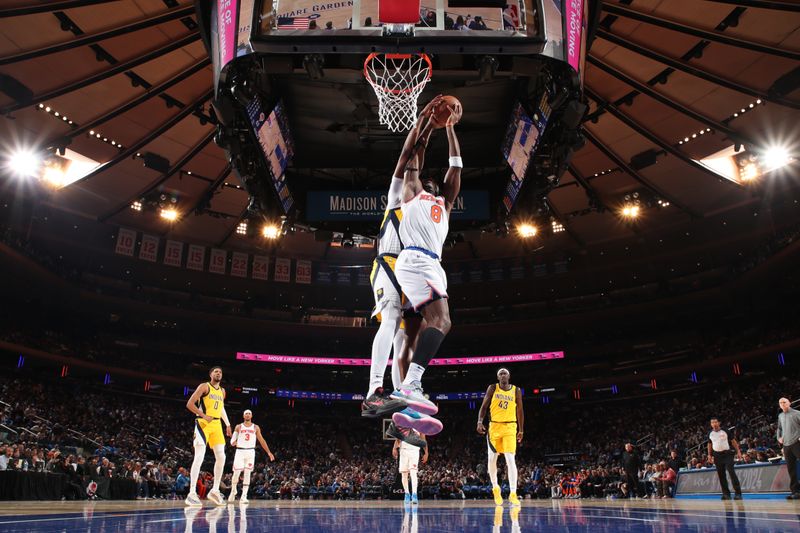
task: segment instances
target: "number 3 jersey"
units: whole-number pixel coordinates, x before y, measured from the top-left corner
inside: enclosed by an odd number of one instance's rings
[[[434,196],[423,190],[412,199],[402,204],[402,219],[400,225],[400,238],[405,248],[420,248],[437,255],[436,259],[441,259],[443,245],[449,230],[449,217],[446,210],[444,198],[440,196]]]
[[[490,405],[490,418],[491,422],[500,423],[516,422],[516,387],[512,385],[508,391],[502,389],[499,383],[497,383]]]

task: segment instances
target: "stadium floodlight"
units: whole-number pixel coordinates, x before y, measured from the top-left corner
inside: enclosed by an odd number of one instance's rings
[[[539,229],[534,225],[527,223],[519,223],[516,228],[518,235],[523,238],[531,238],[537,235]]]
[[[160,217],[168,221],[173,222],[177,220],[179,216],[177,210],[173,209],[162,209],[160,212]]]
[[[280,235],[280,226],[273,224],[266,224],[262,229],[262,235],[266,238],[272,240],[277,239]]]
[[[39,174],[42,158],[32,150],[28,149],[20,149],[15,151],[8,157],[6,166],[15,176],[23,178],[33,177]]]
[[[625,218],[630,219],[636,219],[640,214],[640,207],[635,204],[628,204],[623,207],[621,211],[621,215]]]
[[[764,171],[772,171],[787,165],[793,160],[788,151],[785,147],[779,146],[774,146],[767,149],[762,156],[762,163]]]

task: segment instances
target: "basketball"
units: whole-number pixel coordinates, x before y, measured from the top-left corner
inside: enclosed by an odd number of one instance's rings
[[[446,126],[448,118],[449,118],[451,113],[449,108],[455,108],[458,104],[460,107],[460,101],[455,97],[451,95],[444,95],[441,101],[434,110],[434,125],[438,128],[442,128]]]

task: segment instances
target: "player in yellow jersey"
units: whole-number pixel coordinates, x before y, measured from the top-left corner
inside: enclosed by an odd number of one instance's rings
[[[203,505],[196,492],[198,478],[208,445],[212,448],[215,458],[213,487],[207,498],[218,505],[224,505],[224,499],[219,490],[220,483],[224,469],[225,459],[225,436],[232,436],[231,426],[224,407],[225,391],[220,385],[222,377],[222,368],[216,365],[209,372],[210,380],[199,385],[186,404],[187,409],[196,415],[194,431],[194,447],[195,453],[190,473],[190,491],[185,501],[187,505]],[[220,420],[224,421],[226,425],[225,435],[223,434]]]
[[[515,462],[516,444],[522,440],[523,436],[524,417],[522,395],[520,389],[510,384],[510,372],[502,367],[497,373],[498,383],[489,386],[480,409],[477,424],[477,430],[479,434],[486,434],[486,429],[482,423],[489,409],[490,418],[489,429],[487,438],[488,448],[488,472],[490,477],[495,504],[501,506],[503,502],[497,476],[497,459],[500,452],[505,456],[508,473],[510,490],[509,501],[512,505],[521,505],[516,493],[517,487],[517,467]]]

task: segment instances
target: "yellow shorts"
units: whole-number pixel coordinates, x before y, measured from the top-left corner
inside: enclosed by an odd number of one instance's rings
[[[210,422],[208,422],[198,417],[195,422],[195,434],[194,441],[195,445],[202,444],[213,448],[218,445],[225,445],[225,437],[222,428],[221,422],[219,419],[215,419]]]
[[[489,450],[495,453],[515,453],[517,442],[516,438],[517,434],[517,422],[505,423],[496,423],[490,422],[487,439]]]

